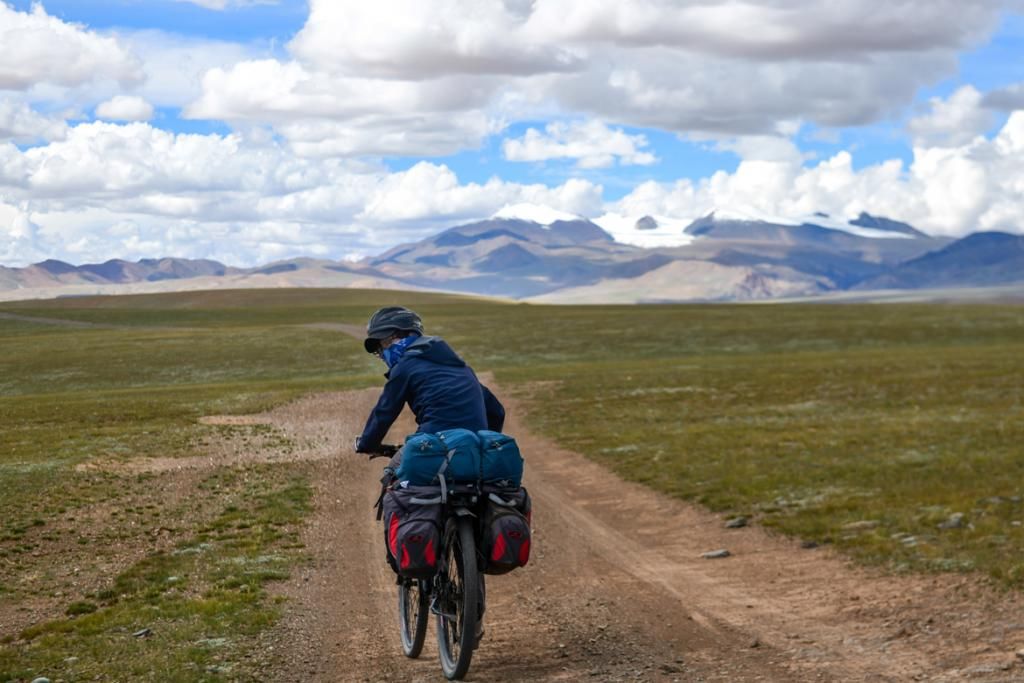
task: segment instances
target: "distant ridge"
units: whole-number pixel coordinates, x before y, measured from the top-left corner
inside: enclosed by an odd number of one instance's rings
[[[0,299],[221,288],[280,287],[353,287],[432,290],[540,301],[594,303],[606,302],[749,301],[819,297],[885,290],[891,299],[893,291],[1001,286],[1024,281],[1024,237],[1005,233],[977,233],[957,241],[929,236],[906,223],[864,212],[848,222],[821,212],[793,218],[777,218],[717,210],[688,223],[667,216],[608,214],[593,220],[531,205],[516,205],[486,219],[454,226],[417,242],[403,244],[357,263],[298,257],[250,268],[234,268],[212,260],[167,258],[130,261],[119,259],[76,266],[53,258],[24,268],[0,268]]]
[[[968,236],[945,247],[898,265],[885,274],[858,284],[856,290],[880,289],[914,289],[959,286],[985,286],[1024,282],[1024,237],[1001,232],[979,232]]]

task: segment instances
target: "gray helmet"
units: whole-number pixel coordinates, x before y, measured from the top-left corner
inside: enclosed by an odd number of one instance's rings
[[[420,316],[405,307],[393,306],[379,309],[371,316],[367,326],[366,338],[364,342],[364,348],[369,353],[376,353],[380,347],[380,341],[397,332],[415,332],[423,335],[424,328]]]

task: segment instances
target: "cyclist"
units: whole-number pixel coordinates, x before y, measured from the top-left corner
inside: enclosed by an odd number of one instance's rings
[[[486,429],[501,432],[506,414],[502,405],[489,389],[480,383],[473,371],[440,336],[424,336],[424,328],[420,316],[405,307],[394,306],[379,309],[369,319],[364,347],[367,352],[378,355],[387,366],[386,383],[376,405],[369,416],[362,434],[356,441],[356,452],[372,453],[380,449],[384,437],[407,403],[415,416],[419,432],[436,433],[447,429],[462,428],[474,431]],[[389,465],[395,469],[400,462],[400,451]]]
[[[379,309],[369,319],[364,347],[367,352],[377,354],[387,366],[386,383],[376,405],[369,416],[362,434],[355,442],[356,453],[371,453],[380,450],[383,439],[407,403],[411,409],[418,424],[418,432],[435,433],[448,429],[461,428],[476,431],[487,429],[500,432],[504,424],[505,412],[501,403],[486,386],[480,383],[472,369],[438,336],[425,336],[421,317],[405,307],[394,306]],[[476,644],[483,637],[484,583],[481,575],[479,609],[476,631]],[[392,459],[385,471],[387,476],[392,476],[400,464],[402,454],[401,449]]]

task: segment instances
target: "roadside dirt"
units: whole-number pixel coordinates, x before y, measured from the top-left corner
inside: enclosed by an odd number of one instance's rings
[[[758,528],[725,529],[721,517],[623,481],[601,467],[528,431],[523,423],[522,407],[506,400],[510,416],[505,430],[518,438],[527,459],[526,482],[534,498],[535,551],[529,567],[504,577],[488,577],[487,633],[467,681],[1024,681],[1024,663],[1014,654],[1024,648],[1024,602],[1019,594],[995,592],[976,576],[892,577],[855,568],[826,549],[808,549]],[[393,578],[383,559],[382,529],[372,516],[382,461],[369,462],[351,453],[350,444],[377,396],[374,390],[312,396],[259,417],[305,446],[292,457],[310,461],[315,475],[315,512],[303,535],[313,559],[277,588],[286,599],[283,619],[263,637],[258,656],[245,665],[259,679],[273,681],[441,681],[432,624],[423,656],[414,662],[401,656],[396,624]],[[392,431],[392,442],[414,429],[407,417]],[[703,560],[702,552],[727,547],[730,558]]]

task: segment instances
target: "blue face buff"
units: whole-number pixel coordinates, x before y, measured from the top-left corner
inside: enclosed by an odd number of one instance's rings
[[[410,336],[396,340],[389,346],[381,350],[381,357],[389,369],[393,368],[397,364],[404,354],[408,346],[412,344],[418,337],[418,335],[410,335]]]

